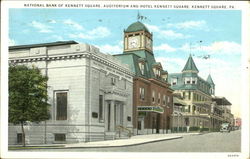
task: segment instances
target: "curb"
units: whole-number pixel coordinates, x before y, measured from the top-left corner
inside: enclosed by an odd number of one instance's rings
[[[98,146],[83,146],[75,147],[77,146],[72,147],[68,147],[58,148],[59,149],[67,149],[82,148],[103,148],[114,147],[118,147],[133,146],[145,144],[157,142],[168,140],[171,140],[183,138],[182,136],[178,136],[176,137],[163,139],[155,140],[147,141],[139,143],[124,144],[120,145],[114,145]]]

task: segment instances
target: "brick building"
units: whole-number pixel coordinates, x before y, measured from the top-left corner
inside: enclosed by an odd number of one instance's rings
[[[124,50],[123,54],[115,55],[118,59],[130,66],[131,71],[135,73],[135,76],[133,80],[133,118],[134,134],[166,133],[171,127],[171,116],[173,109],[173,98],[172,94],[173,90],[169,88],[168,79],[168,72],[164,70],[161,63],[155,61],[153,50],[153,37],[152,35],[144,24],[138,21],[130,25],[124,32]]]

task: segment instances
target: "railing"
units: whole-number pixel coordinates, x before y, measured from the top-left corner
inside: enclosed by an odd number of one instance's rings
[[[127,132],[127,136],[130,138],[132,135],[131,130],[121,125],[117,125],[119,126],[116,126],[116,131],[118,131],[119,135],[119,139],[121,136],[121,132]]]

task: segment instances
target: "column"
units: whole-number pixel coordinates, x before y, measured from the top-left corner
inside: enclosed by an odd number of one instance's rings
[[[110,101],[111,106],[110,107],[110,131],[115,131],[115,106],[114,101]]]
[[[104,117],[105,123],[105,131],[110,131],[108,130],[109,120],[109,110],[110,112],[109,107],[110,103],[105,101],[105,108],[104,106],[105,110],[104,113],[105,115],[105,119]]]

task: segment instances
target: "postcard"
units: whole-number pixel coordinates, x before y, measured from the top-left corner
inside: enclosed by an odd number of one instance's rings
[[[249,3],[245,1],[215,1],[195,1],[191,3],[186,1],[3,1],[1,15],[1,124],[1,158],[112,158],[116,159],[143,158],[228,158],[249,159],[249,35],[249,24],[247,20],[250,14]]]

